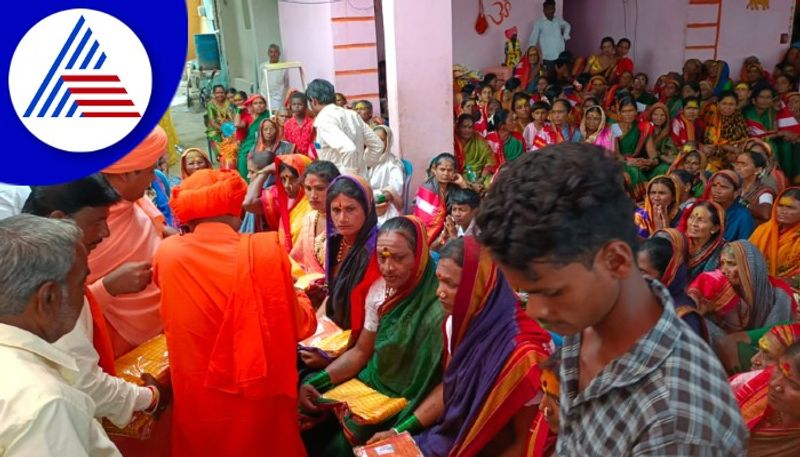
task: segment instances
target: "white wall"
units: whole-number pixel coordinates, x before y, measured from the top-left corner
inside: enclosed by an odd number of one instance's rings
[[[565,7],[565,19],[572,24],[572,38],[567,47],[577,55],[588,55],[597,52],[602,37],[609,35],[617,39],[628,36],[633,42],[631,54],[638,71],[644,71],[654,78],[669,71],[680,71],[685,60],[686,26],[689,13],[689,0],[570,0]],[[751,55],[758,56],[770,72],[788,46],[779,43],[781,33],[791,34],[794,0],[772,0],[768,11],[752,11],[746,9],[747,0],[723,0],[718,58],[729,63],[733,75],[738,75],[743,59]]]
[[[477,70],[487,67],[500,65],[504,59],[505,30],[515,26],[518,30],[518,37],[524,54],[535,19],[543,15],[542,6],[543,1],[537,0],[506,0],[511,6],[509,16],[499,25],[495,25],[490,16],[499,19],[498,8],[493,0],[484,0],[484,5],[489,27],[485,33],[480,36],[475,30],[475,25],[478,15],[478,0],[452,0],[452,16],[453,60],[454,64],[462,64]],[[557,15],[562,9],[563,1],[557,1]],[[423,10],[425,15],[431,14],[428,7]],[[569,0],[568,9],[574,0]],[[431,3],[438,2],[443,0],[432,0]]]
[[[334,82],[334,67],[333,40],[331,24],[331,8],[329,4],[302,4],[279,2],[278,7],[284,59],[288,61],[300,61],[303,65],[307,83],[316,78],[321,78]],[[299,87],[299,80],[295,74],[290,74],[290,83],[291,87]]]

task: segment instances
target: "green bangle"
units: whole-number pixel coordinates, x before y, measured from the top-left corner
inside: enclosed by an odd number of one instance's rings
[[[416,416],[413,414],[404,420],[394,428],[395,432],[398,434],[408,431],[411,434],[417,433],[423,429],[422,425]]]
[[[310,376],[305,382],[305,384],[309,384],[319,391],[322,392],[326,391],[333,387],[333,384],[330,377],[329,373],[325,370],[324,370]]]

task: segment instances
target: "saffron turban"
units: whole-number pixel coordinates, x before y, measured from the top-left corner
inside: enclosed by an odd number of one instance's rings
[[[199,219],[228,215],[237,217],[241,215],[243,202],[247,189],[247,183],[235,171],[202,169],[194,173],[173,189],[170,204],[175,216],[184,223]]]
[[[168,143],[168,138],[166,133],[160,126],[156,126],[154,130],[138,145],[129,153],[115,163],[104,169],[102,173],[113,174],[121,174],[150,168],[154,168],[159,158],[167,151]]]

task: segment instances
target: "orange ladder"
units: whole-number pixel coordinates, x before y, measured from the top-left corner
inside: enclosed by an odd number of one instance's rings
[[[720,28],[722,8],[722,0],[689,0],[686,29],[685,60],[692,58],[697,58],[701,60],[716,59],[719,44]]]

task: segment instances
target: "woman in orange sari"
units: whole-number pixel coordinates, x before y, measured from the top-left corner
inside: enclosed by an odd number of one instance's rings
[[[340,175],[338,168],[333,163],[326,161],[314,161],[306,169],[304,175],[303,186],[306,197],[312,209],[303,220],[303,225],[297,240],[290,253],[291,258],[298,263],[306,274],[324,274],[325,254],[325,246],[327,238],[326,229],[326,201],[327,189],[332,181]]]
[[[800,341],[789,346],[776,365],[760,372],[745,383],[734,390],[735,397],[740,406],[743,417],[750,432],[748,447],[748,457],[791,457],[797,455],[797,450],[800,445]]]
[[[800,187],[791,187],[779,195],[777,204],[773,206],[772,215],[769,221],[759,226],[749,239],[765,257],[770,274],[786,281],[795,290],[800,289]]]
[[[489,251],[482,248],[472,236],[453,240],[443,248],[437,271],[440,282],[438,292],[440,302],[449,316],[444,325],[445,370],[443,386],[444,411],[439,421],[433,427],[414,437],[424,455],[431,457],[469,457],[479,455],[521,455],[530,440],[530,425],[537,413],[536,405],[541,394],[540,370],[538,365],[550,356],[550,335],[525,314],[516,295],[492,260]]]

